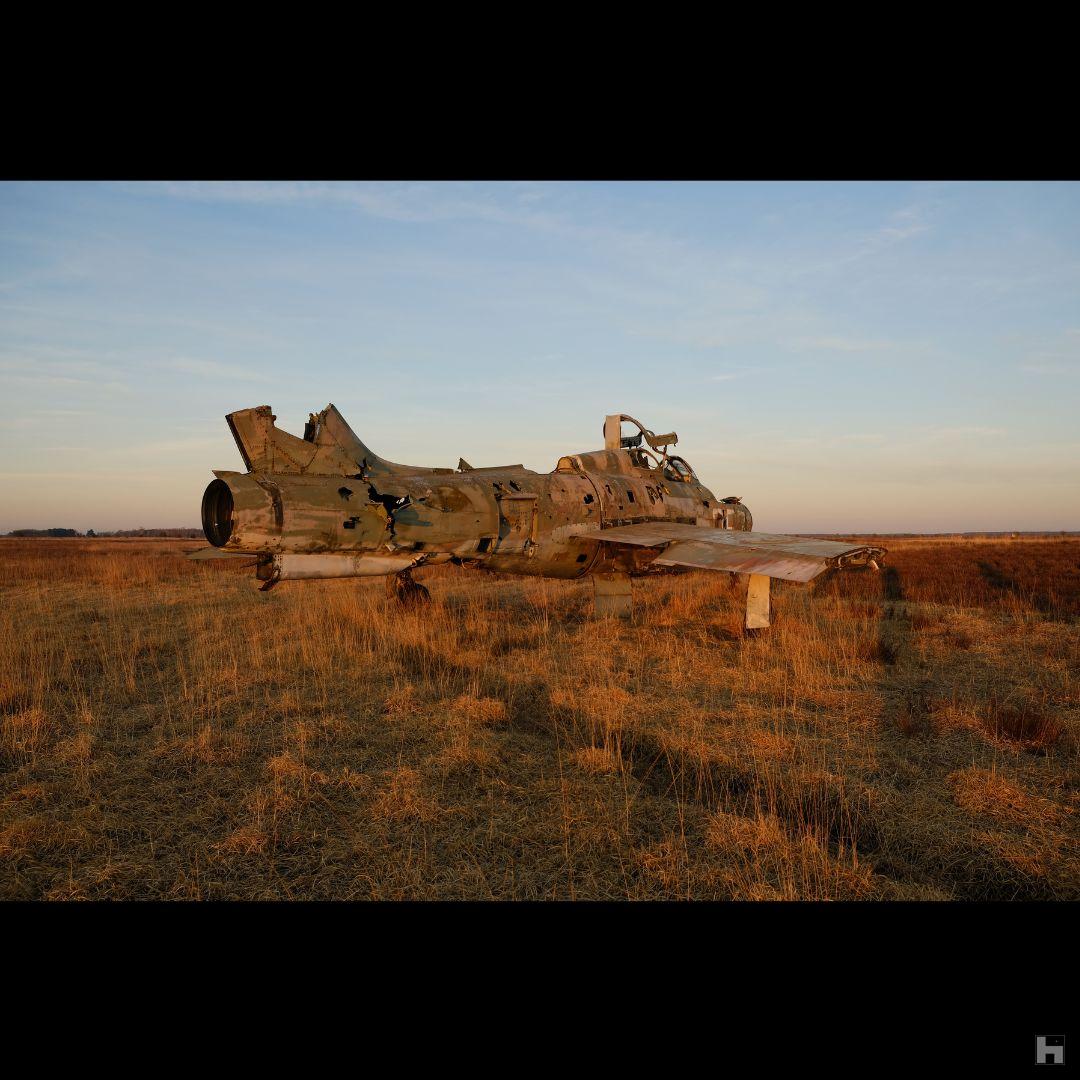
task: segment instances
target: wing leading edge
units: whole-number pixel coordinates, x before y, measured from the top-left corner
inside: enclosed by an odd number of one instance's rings
[[[645,522],[605,529],[588,537],[604,543],[627,544],[662,549],[654,562],[658,565],[717,570],[772,577],[806,583],[830,567],[867,565],[886,554],[883,548],[843,541],[822,540],[750,531],[733,531],[682,523]]]

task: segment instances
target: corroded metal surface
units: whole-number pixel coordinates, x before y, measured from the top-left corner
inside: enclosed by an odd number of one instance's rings
[[[671,544],[659,553],[652,564],[660,566],[713,570],[747,574],[760,574],[792,581],[808,582],[828,568],[829,563],[823,559],[794,554],[767,554],[741,548],[688,541],[681,541]]]
[[[449,468],[401,465],[384,460],[368,448],[355,434],[333,404],[317,414],[311,414],[302,439],[281,430],[275,424],[276,419],[269,405],[231,412],[226,419],[249,472],[294,473],[313,475],[350,475],[358,471],[384,475],[451,474],[455,471]]]
[[[367,576],[383,576],[400,573],[412,567],[419,559],[419,555],[406,553],[397,555],[315,554],[304,555],[282,554],[273,556],[273,566],[277,580]]]
[[[458,469],[400,465],[381,458],[359,439],[332,404],[308,418],[303,439],[280,430],[269,405],[237,411],[226,417],[248,471],[219,471],[202,499],[204,531],[216,551],[257,556],[257,577],[269,587],[279,580],[401,573],[403,568],[450,560],[472,569],[560,578],[594,577],[598,608],[629,610],[629,576],[689,569],[710,569],[807,581],[826,568],[880,559],[881,548],[752,532],[752,516],[737,496],[717,500],[684,459],[669,452],[678,439],[674,432],[657,435],[626,414],[611,414],[604,423],[604,448],[561,456],[552,472],[539,474],[520,465],[476,468],[460,457]],[[623,422],[637,427],[637,434],[622,436]]]
[[[748,531],[730,531],[672,522],[654,524],[638,524],[607,529],[596,538],[602,542],[663,549],[654,561],[657,565],[680,566],[753,574],[761,574],[805,583],[831,566],[865,564],[882,554],[882,549],[867,545]]]
[[[751,531],[733,532],[718,530],[703,530],[698,526],[671,522],[655,526],[642,525],[605,529],[601,540],[651,546],[679,540],[691,540],[713,544],[797,554],[818,558],[835,558],[871,549],[866,545],[844,542]]]

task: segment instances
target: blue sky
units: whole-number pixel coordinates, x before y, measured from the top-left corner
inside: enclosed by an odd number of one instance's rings
[[[194,183],[0,183],[0,528],[195,525],[211,468],[243,468],[222,417],[231,410],[270,403],[285,429],[300,433],[308,414],[333,401],[368,445],[392,460],[436,465],[517,463],[548,472],[562,453],[598,447],[605,413],[629,412],[657,431],[677,430],[681,451],[717,495],[743,495],[761,529],[772,531],[915,531],[1080,528],[1080,185],[1071,183]]]

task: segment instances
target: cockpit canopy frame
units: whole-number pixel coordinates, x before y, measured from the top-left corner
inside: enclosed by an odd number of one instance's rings
[[[635,467],[647,469],[659,468],[666,479],[673,482],[688,483],[696,481],[697,477],[689,463],[682,458],[669,453],[669,447],[677,444],[678,438],[675,432],[658,435],[635,418],[627,414],[611,414],[605,418],[604,431],[606,450],[627,450]],[[622,422],[633,424],[639,430],[636,435],[622,436]],[[641,446],[643,441],[657,453],[652,453]]]

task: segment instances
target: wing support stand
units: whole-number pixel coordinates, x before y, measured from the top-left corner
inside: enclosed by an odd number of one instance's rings
[[[592,575],[595,613],[597,617],[616,617],[626,619],[632,619],[633,609],[632,584],[630,576],[625,573],[601,573]]]
[[[768,575],[750,574],[748,580],[746,602],[745,627],[746,631],[758,631],[767,630],[770,625],[770,587],[771,579]]]

